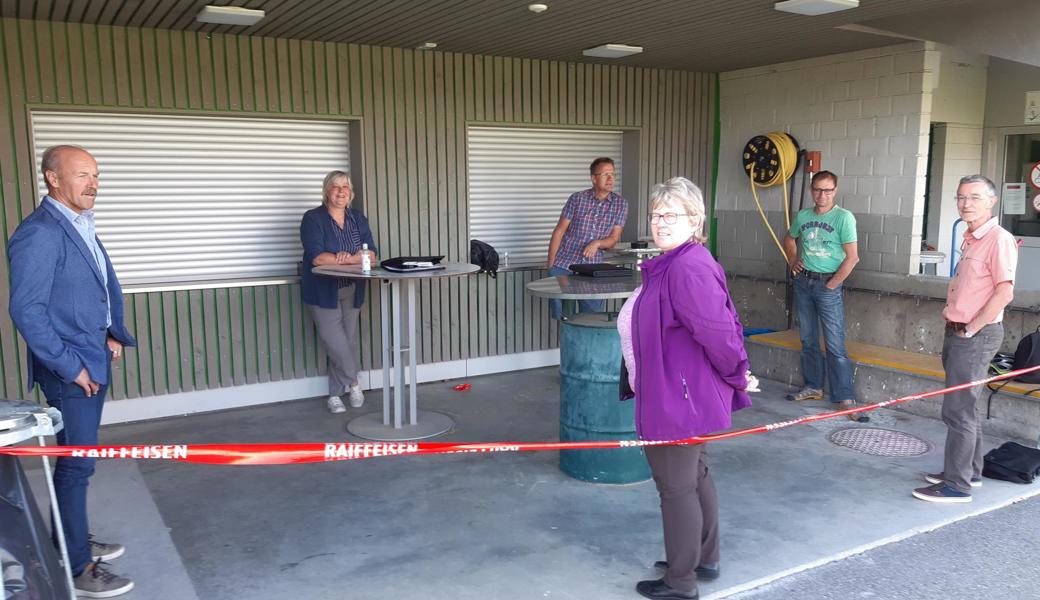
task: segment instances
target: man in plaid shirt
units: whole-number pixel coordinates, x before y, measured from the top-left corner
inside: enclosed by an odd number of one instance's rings
[[[570,275],[569,265],[602,262],[602,250],[614,247],[619,240],[628,215],[628,205],[623,197],[613,192],[616,176],[614,161],[606,156],[595,159],[589,166],[593,187],[571,195],[563,208],[559,221],[552,233],[549,248],[547,265],[549,276]],[[583,300],[579,303],[579,312],[603,312],[604,300]],[[562,301],[550,300],[550,310],[552,318],[559,319],[562,312]]]

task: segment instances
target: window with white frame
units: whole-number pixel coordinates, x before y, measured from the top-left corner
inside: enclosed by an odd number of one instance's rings
[[[183,115],[33,110],[32,125],[40,196],[47,191],[39,166],[44,150],[56,144],[78,144],[96,157],[101,175],[96,210],[97,233],[110,255],[123,286],[294,276],[302,253],[298,229],[303,212],[320,204],[323,177],[333,169],[350,172],[347,122]]]
[[[495,247],[501,257],[507,252],[511,265],[545,263],[550,237],[566,201],[571,194],[591,187],[589,167],[594,158],[604,156],[613,158],[618,174],[622,173],[621,161],[623,132],[619,130],[581,130],[480,126],[472,125],[467,128],[467,147],[470,239],[479,239]],[[614,185],[616,193],[621,191],[621,175]]]

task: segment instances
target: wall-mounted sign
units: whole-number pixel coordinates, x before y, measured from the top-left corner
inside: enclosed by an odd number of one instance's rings
[[[1040,193],[1033,198],[1032,204],[1034,209],[1039,213],[1040,213]]]
[[[1028,91],[1026,95],[1024,123],[1028,125],[1033,124],[1040,124],[1040,91]]]
[[[1027,186],[1023,183],[1004,183],[1001,197],[1001,201],[1004,214],[1013,215],[1021,215],[1026,213],[1026,192]]]
[[[1035,189],[1040,189],[1040,161],[1031,168],[1029,175],[1029,182]]]

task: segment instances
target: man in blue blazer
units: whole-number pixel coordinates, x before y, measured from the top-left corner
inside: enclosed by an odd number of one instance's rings
[[[7,245],[11,279],[9,315],[28,346],[28,387],[38,383],[49,404],[61,411],[65,428],[56,436],[60,445],[96,445],[104,400],[111,378],[111,362],[120,358],[124,347],[137,344],[124,325],[124,307],[120,285],[107,253],[94,232],[93,208],[98,186],[98,167],[93,155],[80,147],[64,145],[50,148],[43,154],[42,167],[48,191],[38,207],[18,227]],[[86,509],[87,489],[96,458],[58,458],[54,480],[77,595],[105,599],[132,590],[133,582],[102,567],[102,561],[118,557],[126,550],[120,545],[99,542],[90,536]]]

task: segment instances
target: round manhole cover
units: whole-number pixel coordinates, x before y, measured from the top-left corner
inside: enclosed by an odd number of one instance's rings
[[[830,433],[829,440],[837,445],[870,455],[889,457],[904,457],[917,456],[927,453],[931,447],[927,441],[906,433],[892,430],[872,428],[847,428]]]

